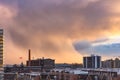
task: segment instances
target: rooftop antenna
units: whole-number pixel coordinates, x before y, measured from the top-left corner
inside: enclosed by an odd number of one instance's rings
[[[94,56],[94,49],[95,48],[91,47],[91,56]]]

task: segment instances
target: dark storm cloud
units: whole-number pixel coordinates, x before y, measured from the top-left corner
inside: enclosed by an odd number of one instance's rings
[[[104,43],[110,40],[109,38],[106,38],[106,37],[105,38],[99,38],[100,39],[94,40],[94,41],[86,41],[86,40],[83,40],[83,41],[78,41],[73,43],[73,45],[76,51],[78,51],[79,53],[82,53],[82,54],[95,54],[99,52],[104,48],[103,46],[105,46],[103,43]],[[107,46],[112,46],[108,44]],[[104,52],[104,51],[102,53]],[[103,45],[102,45],[103,44]],[[106,50],[107,51],[107,50]],[[110,51],[110,50],[109,51]],[[96,51],[96,52],[95,51]],[[114,51],[113,52],[114,52]]]
[[[107,11],[103,8],[101,3],[100,2],[96,2],[88,3],[89,4],[84,7],[80,6],[78,8],[74,8],[75,5],[79,3],[81,6],[82,4],[82,0],[70,1],[60,1],[63,2],[59,4],[52,2],[47,2],[43,0],[37,0],[34,2],[31,0],[21,0],[17,3],[19,3],[19,11],[18,15],[15,19],[20,26],[22,28],[27,30],[31,32],[34,31],[36,32],[37,29],[40,30],[40,35],[41,33],[46,34],[54,34],[63,35],[71,37],[72,34],[76,33],[76,29],[73,28],[75,27],[77,28],[77,32],[83,32],[87,37],[87,33],[91,34],[95,32],[94,31],[99,30],[97,31],[102,30],[107,28],[107,30],[109,26],[100,26],[98,25],[100,24],[102,25],[102,19],[105,19],[107,14]],[[77,26],[73,26],[77,24],[79,25]],[[97,12],[100,11],[100,13]],[[107,23],[105,24],[107,25]],[[90,30],[94,30],[92,31]],[[77,22],[79,23],[76,23]],[[81,33],[80,34],[81,36]]]
[[[75,39],[83,39],[87,37],[87,38],[98,37],[106,31],[110,31],[108,30],[111,29],[110,23],[108,19],[111,14],[107,9],[110,7],[105,6],[107,2],[108,3],[112,0],[105,0],[107,1],[100,0],[96,1],[84,0],[50,0],[52,1],[46,0],[16,0],[17,3],[11,2],[9,2],[9,0],[2,1],[4,0],[0,0],[0,2],[7,5],[12,6],[12,4],[17,4],[16,8],[14,9],[17,9],[17,14],[13,19],[14,21],[12,27],[8,28],[8,31],[10,35],[13,42],[18,46],[20,46],[24,48],[32,48],[46,52],[53,51],[54,53],[58,52],[63,49],[62,46],[70,46],[67,40],[68,39],[72,40]],[[91,46],[85,42],[85,47],[83,42],[81,48],[81,49],[85,49],[87,46]],[[57,44],[60,43],[61,45]],[[13,9],[15,7],[14,5]]]
[[[77,42],[73,44],[73,45],[77,51],[84,51],[88,49],[92,46],[90,42],[86,41],[80,41],[82,42]]]

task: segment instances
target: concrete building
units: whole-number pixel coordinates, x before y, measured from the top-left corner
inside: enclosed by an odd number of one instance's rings
[[[114,63],[114,68],[120,68],[120,62],[119,58],[115,58]]]
[[[0,68],[4,67],[3,66],[3,29],[0,29]]]
[[[114,60],[113,59],[109,59],[109,60],[102,61],[102,68],[113,68],[114,66]]]
[[[83,57],[83,67],[86,68],[101,68],[101,56],[90,55],[92,56]]]
[[[105,68],[120,68],[120,60],[117,58],[113,59],[109,59],[104,61],[102,61],[102,67]]]

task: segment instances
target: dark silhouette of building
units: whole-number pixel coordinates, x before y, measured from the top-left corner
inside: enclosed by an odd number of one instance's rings
[[[54,68],[55,66],[55,60],[49,58],[45,59],[43,58],[45,57],[38,59],[37,59],[33,60],[35,59],[31,60],[31,50],[29,48],[28,53],[28,60],[26,62],[26,66],[30,68],[31,66],[31,68],[34,67],[40,67],[42,72],[44,70],[49,70]]]
[[[101,56],[90,55],[92,56],[83,57],[83,67],[86,68],[101,68]]]
[[[55,66],[55,60],[47,58],[48,59],[40,58],[42,59],[31,60],[29,65],[29,60],[25,63],[27,63],[27,66],[41,66],[41,70],[46,69],[44,70],[49,69],[53,69]]]

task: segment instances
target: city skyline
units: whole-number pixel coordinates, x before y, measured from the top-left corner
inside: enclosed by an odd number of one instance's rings
[[[12,64],[19,63],[23,61],[24,62],[28,59],[27,57],[28,55],[26,50],[31,49],[32,57],[34,58],[45,57],[55,59],[57,63],[82,63],[82,57],[84,56],[93,54],[103,56],[103,59],[111,58],[115,57],[119,57],[120,50],[120,8],[120,1],[118,0],[115,1],[111,0],[57,0],[24,0],[11,0],[13,1],[5,0],[0,0],[0,25],[4,30],[4,60],[4,64]]]

